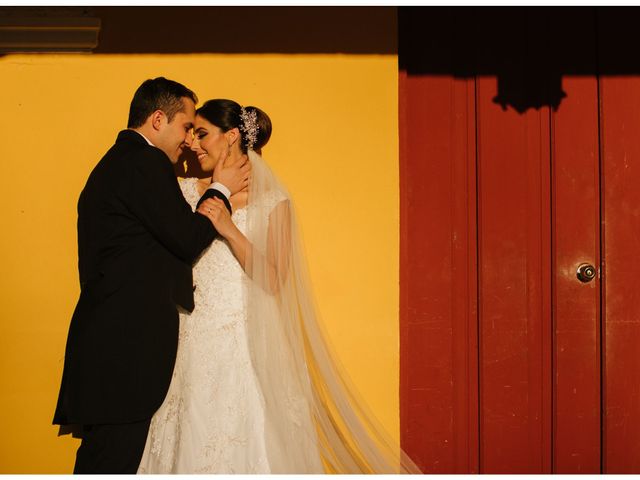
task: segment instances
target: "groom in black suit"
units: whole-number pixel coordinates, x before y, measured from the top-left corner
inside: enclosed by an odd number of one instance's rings
[[[197,100],[194,93],[179,83],[160,77],[143,83],[137,90],[131,103],[127,130],[120,132],[115,143],[92,171],[78,201],[78,243],[81,292],[69,329],[61,387],[53,424],[82,426],[83,440],[78,450],[74,473],[135,473],[142,455],[151,418],[165,398],[173,372],[178,338],[178,308],[190,311],[194,308],[192,273],[192,263],[218,234],[207,216],[193,212],[183,197],[172,168],[184,148],[189,147]],[[228,196],[242,189],[248,180],[250,164],[225,167],[223,159],[213,175],[212,186],[201,200],[197,211],[205,212],[213,196],[222,199],[231,211]]]

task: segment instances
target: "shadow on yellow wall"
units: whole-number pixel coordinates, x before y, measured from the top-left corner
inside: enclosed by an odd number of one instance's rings
[[[219,35],[219,27],[232,23],[241,27],[224,38],[229,50],[245,34],[258,43],[269,33],[258,29],[258,15],[208,8],[207,15],[187,16],[198,28],[189,29],[189,22],[173,30],[158,29],[163,40],[157,52],[119,53],[84,55],[6,55],[0,58],[1,104],[0,128],[3,133],[0,154],[6,168],[0,179],[0,202],[4,226],[0,241],[4,271],[0,283],[3,312],[0,324],[1,373],[0,408],[4,433],[0,442],[0,473],[70,473],[78,441],[67,436],[59,438],[51,421],[59,386],[67,329],[78,294],[76,235],[76,201],[89,173],[125,125],[131,96],[142,80],[161,75],[180,81],[196,91],[202,101],[211,98],[229,98],[264,109],[274,121],[274,135],[262,154],[290,189],[298,210],[318,306],[341,361],[384,425],[398,438],[398,219],[397,59],[394,44],[388,51],[320,52],[286,53],[160,53],[176,36],[187,35],[204,42]],[[103,15],[102,48],[114,42],[148,45],[140,30],[133,32],[135,22],[120,9],[94,9]],[[353,35],[367,28],[366,19],[377,29],[384,27],[388,38],[395,37],[395,10],[383,9],[361,17],[358,24],[342,29],[342,35]],[[297,32],[291,43],[304,36],[305,27],[319,35],[310,18],[302,25],[290,23],[297,17],[285,17],[275,26]],[[159,17],[145,15],[158,26],[174,13],[164,10]],[[331,23],[326,17],[321,27],[329,28]]]

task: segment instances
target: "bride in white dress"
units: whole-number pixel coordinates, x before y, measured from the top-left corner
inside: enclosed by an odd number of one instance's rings
[[[179,344],[173,377],[165,401],[153,417],[138,473],[420,473],[413,463],[383,432],[364,407],[331,356],[315,317],[296,231],[295,217],[289,196],[257,152],[270,140],[271,122],[266,114],[253,106],[244,108],[231,100],[209,100],[197,112],[192,146],[204,172],[230,165],[248,156],[253,168],[250,186],[229,199],[234,213],[230,215],[220,200],[212,210],[197,209],[212,220],[221,236],[204,251],[194,267],[195,308],[191,314],[180,314]],[[183,194],[193,209],[211,180],[190,178],[180,181]],[[220,166],[217,159],[227,157]]]

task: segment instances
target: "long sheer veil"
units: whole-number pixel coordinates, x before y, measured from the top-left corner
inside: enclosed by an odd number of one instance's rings
[[[274,473],[420,473],[419,469],[378,424],[359,397],[328,346],[314,307],[304,258],[298,234],[293,206],[287,192],[260,156],[250,149],[249,156],[253,166],[247,211],[247,236],[252,245],[252,252],[248,255],[247,272],[251,279],[247,284],[249,346],[251,357],[263,395],[265,414],[264,432],[269,462]]]

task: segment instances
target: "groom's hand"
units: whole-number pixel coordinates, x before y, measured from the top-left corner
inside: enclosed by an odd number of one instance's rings
[[[251,165],[246,156],[244,156],[242,161],[236,162],[234,164],[228,165],[228,157],[219,160],[213,172],[212,181],[221,183],[229,189],[232,195],[242,190],[248,186],[251,169]]]

